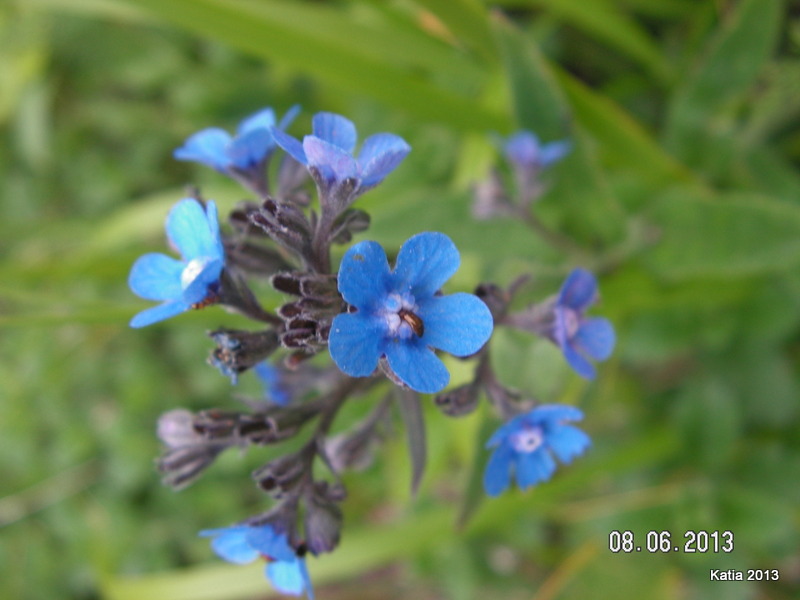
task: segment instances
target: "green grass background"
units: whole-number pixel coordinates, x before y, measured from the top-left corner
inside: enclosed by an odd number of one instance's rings
[[[138,332],[128,329],[127,320],[145,305],[126,289],[127,272],[138,254],[163,249],[163,216],[194,182],[225,209],[243,193],[206,168],[173,161],[170,153],[192,132],[211,125],[233,128],[242,117],[268,104],[281,111],[298,102],[304,111],[290,131],[301,136],[318,109],[352,117],[363,136],[385,130],[403,135],[414,152],[384,184],[358,202],[374,216],[368,237],[394,248],[417,230],[440,230],[454,238],[464,262],[449,288],[467,290],[483,279],[506,285],[521,271],[535,276],[524,300],[551,294],[576,264],[594,268],[601,276],[602,302],[595,312],[610,317],[618,330],[618,348],[592,384],[577,380],[550,347],[523,335],[497,334],[497,367],[506,381],[545,400],[580,404],[595,445],[589,454],[530,492],[482,501],[472,479],[491,422],[488,410],[454,421],[427,407],[430,462],[417,498],[409,497],[410,468],[401,428],[367,472],[349,475],[343,543],[335,553],[309,561],[319,598],[445,598],[790,599],[800,590],[800,381],[800,14],[795,3],[776,0],[344,0],[331,2],[230,0],[8,0],[0,5],[0,531],[1,599],[244,599],[270,596],[259,565],[238,568],[216,560],[196,530],[227,525],[265,507],[246,475],[262,456],[225,455],[195,486],[176,494],[160,485],[152,463],[160,450],[153,429],[159,413],[177,407],[231,406],[233,393],[257,390],[248,377],[237,390],[206,364],[205,329],[244,323],[217,310],[202,310]],[[571,138],[576,148],[551,174],[551,189],[537,208],[543,221],[579,242],[581,251],[555,252],[517,222],[474,223],[469,216],[469,184],[484,176],[497,157],[488,135],[532,128],[546,140]],[[611,553],[607,542],[611,530],[632,530],[643,545],[647,531],[669,531],[679,543],[688,530],[733,531],[734,553]],[[778,583],[710,583],[709,569],[779,569]],[[453,363],[454,379],[467,377],[467,367]],[[473,519],[456,527],[466,505]]]

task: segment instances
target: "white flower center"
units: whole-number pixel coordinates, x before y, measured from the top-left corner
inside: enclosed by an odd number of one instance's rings
[[[186,289],[202,272],[208,263],[208,258],[196,258],[191,260],[183,270],[181,276],[181,285],[183,289]]]
[[[402,294],[396,293],[391,293],[385,300],[381,309],[378,313],[384,320],[386,324],[388,334],[392,336],[407,339],[414,335],[420,335],[419,331],[421,327],[424,329],[422,322],[417,313],[418,308],[413,297],[407,293]]]
[[[562,311],[567,340],[568,339],[572,339],[578,332],[580,325],[580,319],[578,314],[574,309],[567,308]]]
[[[543,430],[537,426],[528,426],[510,436],[510,442],[515,451],[522,453],[530,453],[538,449],[542,444],[544,440]]]

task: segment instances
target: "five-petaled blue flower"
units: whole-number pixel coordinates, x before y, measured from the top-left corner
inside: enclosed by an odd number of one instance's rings
[[[337,196],[342,186],[352,186],[340,203],[345,204],[363,192],[379,184],[391,171],[395,169],[410,151],[410,147],[401,137],[387,133],[381,133],[370,136],[364,142],[357,159],[353,155],[357,139],[356,127],[349,119],[336,114],[321,111],[312,118],[312,134],[304,137],[302,142],[278,129],[273,131],[276,143],[299,162],[319,173],[315,176],[323,196]]]
[[[200,531],[201,536],[214,538],[211,543],[213,549],[219,556],[228,561],[239,564],[246,564],[262,556],[267,562],[265,574],[275,588],[284,594],[301,595],[304,591],[309,599],[315,598],[304,558],[298,556],[289,544],[285,533],[279,532],[269,524],[257,526],[243,525],[211,530]]]
[[[232,137],[227,131],[219,128],[208,128],[200,131],[187,138],[183,145],[174,151],[174,157],[180,160],[200,162],[221,172],[230,174],[233,169],[245,172],[260,168],[276,148],[273,131],[285,129],[293,120],[299,112],[299,107],[294,105],[277,125],[273,108],[265,108],[249,116],[239,124],[236,135]]]
[[[585,318],[584,313],[598,299],[597,282],[593,274],[583,269],[575,269],[569,275],[561,288],[553,308],[554,320],[551,336],[554,342],[558,344],[570,366],[581,376],[592,380],[596,374],[595,368],[586,357],[601,361],[607,359],[612,352],[615,344],[615,332],[610,322],[603,318]]]
[[[542,405],[526,413],[514,417],[495,432],[487,443],[487,448],[495,448],[484,473],[484,489],[489,496],[498,496],[508,487],[513,473],[521,490],[550,478],[557,467],[551,453],[555,454],[566,465],[586,450],[591,443],[589,436],[579,429],[563,422],[581,420],[584,416],[578,408],[562,405]]]
[[[523,130],[512,135],[503,143],[503,150],[509,162],[516,167],[523,169],[538,171],[547,167],[561,159],[568,153],[571,148],[570,142],[565,140],[541,144],[537,135],[532,132]]]
[[[179,314],[191,308],[199,308],[214,301],[218,295],[220,278],[225,260],[220,234],[216,204],[210,200],[204,208],[196,199],[186,198],[177,203],[171,210],[166,221],[166,230],[169,241],[181,253],[182,261],[159,253],[148,253],[138,259],[132,267],[128,281],[131,290],[143,299],[165,301],[160,305],[140,312],[130,322],[131,327],[143,327]]]
[[[353,377],[370,376],[378,365],[380,357],[385,357],[391,370],[405,385],[419,392],[436,393],[449,383],[449,372],[432,349],[439,349],[461,357],[476,353],[490,337],[493,327],[493,319],[487,306],[476,296],[464,292],[445,296],[436,295],[437,291],[458,269],[460,256],[453,242],[443,233],[426,232],[415,235],[404,243],[398,254],[394,271],[390,270],[385,252],[378,243],[371,241],[360,242],[349,249],[342,260],[338,276],[338,287],[344,298],[357,312],[339,314],[334,318],[329,339],[329,347],[333,360],[342,371]]]

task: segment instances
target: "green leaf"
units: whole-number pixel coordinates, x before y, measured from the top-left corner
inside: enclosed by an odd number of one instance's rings
[[[697,191],[676,189],[666,193],[656,202],[650,214],[654,224],[661,229],[661,241],[645,254],[645,261],[658,275],[673,279],[692,277],[738,277],[794,269],[800,261],[800,207],[755,194],[733,193],[717,197],[702,196]]]
[[[392,64],[376,55],[368,40],[375,40],[381,31],[364,33],[362,28],[349,42],[344,35],[328,36],[320,33],[320,27],[349,31],[353,26],[351,17],[331,11],[322,21],[313,11],[304,11],[294,4],[283,2],[256,3],[237,0],[126,0],[172,23],[250,54],[279,63],[308,74],[349,93],[364,94],[420,118],[446,123],[458,129],[473,130],[503,129],[507,122],[504,117],[475,104],[470,98],[446,90],[422,78],[411,70]]]
[[[483,488],[483,476],[490,453],[484,446],[499,424],[496,419],[483,417],[474,442],[473,458],[470,465],[466,482],[456,523],[458,528],[463,528],[481,505],[486,497]]]
[[[424,6],[438,17],[452,32],[459,40],[474,50],[487,62],[494,62],[496,58],[496,51],[486,17],[486,10],[478,0],[417,0],[418,4]]]
[[[592,90],[575,77],[563,70],[556,70],[557,79],[568,98],[577,119],[600,143],[603,154],[613,161],[657,184],[680,181],[689,182],[694,180],[695,176],[657,143],[649,132],[610,98]]]
[[[397,392],[398,403],[406,430],[408,446],[412,469],[411,493],[416,494],[425,469],[427,453],[425,426],[419,395],[409,390],[402,389]]]
[[[673,69],[667,60],[663,52],[648,35],[645,29],[619,9],[616,5],[606,0],[584,0],[580,2],[573,0],[516,0],[500,4],[542,8],[573,26],[580,29],[634,60],[643,66],[660,81],[667,82],[673,78]]]
[[[691,164],[702,158],[703,146],[698,143],[698,137],[712,132],[716,116],[723,111],[725,105],[748,90],[755,81],[765,62],[771,55],[778,40],[779,26],[784,4],[779,0],[742,0],[728,21],[721,26],[710,43],[708,50],[692,75],[677,89],[669,112],[666,133],[667,142],[682,158]]]

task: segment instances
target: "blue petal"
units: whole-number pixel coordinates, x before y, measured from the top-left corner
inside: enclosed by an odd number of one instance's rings
[[[578,268],[571,272],[562,286],[559,295],[557,304],[569,307],[577,311],[583,310],[593,303],[597,295],[597,283],[596,279],[592,273],[586,270]]]
[[[135,315],[129,324],[130,327],[139,328],[170,318],[188,310],[191,307],[181,300],[177,300],[167,302],[145,310]]]
[[[586,433],[575,427],[568,425],[565,425],[555,428],[547,434],[546,439],[547,444],[550,448],[563,463],[569,463],[576,457],[582,454],[591,444],[591,439]]]
[[[281,592],[286,594],[299,595],[306,591],[309,598],[313,598],[313,593],[310,587],[310,583],[303,559],[299,559],[292,561],[279,561],[269,563],[266,568],[266,575],[276,589]]]
[[[353,377],[365,377],[371,375],[377,367],[384,338],[384,333],[379,326],[378,322],[361,313],[339,314],[333,320],[329,340],[329,349],[332,359],[343,372]]]
[[[150,253],[142,256],[132,266],[128,281],[129,286],[134,293],[143,298],[151,300],[163,300],[179,298],[182,292],[181,283],[181,274],[185,266],[183,262],[159,253]]]
[[[505,423],[494,433],[486,443],[486,447],[489,448],[498,445],[506,439],[512,434],[518,431],[523,426],[526,415],[518,415]]]
[[[301,110],[299,105],[293,105],[285,114],[284,116],[278,124],[277,128],[280,130],[285,130],[294,120]]]
[[[281,385],[281,371],[276,367],[265,361],[258,364],[253,369],[258,377],[264,385],[267,398],[276,404],[281,405],[287,405],[291,400],[291,396]]]
[[[270,130],[264,129],[256,129],[243,134],[234,139],[228,150],[228,154],[233,165],[241,169],[247,169],[252,168],[262,163],[275,147],[274,139]]]
[[[421,393],[435,393],[440,391],[449,384],[450,375],[443,362],[437,357],[433,351],[426,347],[422,341],[413,339],[405,340],[395,338],[388,341],[384,349],[389,366],[401,381],[414,390]]]
[[[212,202],[208,202],[207,212],[197,200],[190,198],[186,198],[177,203],[171,210],[168,216],[166,225],[167,235],[170,241],[178,250],[186,261],[190,261],[195,258],[210,258],[223,259],[224,253],[220,238],[216,205]]]
[[[529,453],[518,453],[516,464],[516,477],[519,488],[523,490],[535,484],[548,479],[552,476],[556,469],[556,463],[543,446],[537,450]]]
[[[211,543],[212,548],[219,556],[228,561],[239,564],[245,564],[251,562],[259,557],[259,552],[248,543],[247,538],[249,527],[244,526],[201,531],[199,535],[206,537],[215,537]]]
[[[282,130],[275,128],[272,131],[273,138],[278,146],[279,146],[301,164],[308,165],[308,160],[303,149],[303,144],[298,140],[292,136],[283,132]]]
[[[223,266],[222,261],[213,259],[193,259],[186,268],[182,277],[182,283],[184,287],[182,295],[183,301],[190,305],[203,302],[209,297],[209,287],[219,281]],[[202,261],[202,268],[195,274],[191,280],[186,281],[187,273],[194,265],[196,261]]]
[[[362,187],[367,188],[378,184],[393,170],[394,170],[411,150],[410,146],[400,137],[392,134],[383,133],[371,136],[364,142],[358,160],[362,182]]]
[[[393,275],[396,284],[400,291],[410,291],[417,301],[424,297],[433,295],[458,269],[460,262],[460,256],[458,250],[449,237],[441,233],[435,232],[424,232],[409,238],[402,246],[399,251]]]
[[[486,466],[483,479],[484,489],[487,495],[495,497],[499,495],[508,488],[510,481],[512,460],[514,459],[515,453],[509,444],[503,444],[493,452]]]
[[[521,131],[511,136],[505,144],[504,149],[506,156],[510,162],[525,166],[537,164],[539,162],[540,150],[540,144],[537,136],[531,132],[525,131]]]
[[[210,253],[206,255],[220,260],[224,262],[225,258],[224,247],[222,242],[219,224],[217,206],[213,200],[209,200],[206,204],[206,213],[208,221],[208,227],[210,235],[210,239],[208,243],[207,251]]]
[[[573,340],[574,344],[595,360],[606,360],[611,354],[615,345],[615,334],[613,326],[607,319],[601,318],[593,318],[582,323],[576,335]]]
[[[325,112],[320,112],[313,116],[312,125],[313,136],[325,141],[347,153],[352,154],[357,138],[357,134],[354,124],[348,119],[336,114]]]
[[[239,123],[237,134],[240,136],[259,129],[264,129],[268,130],[275,126],[275,115],[273,109],[268,107],[261,110],[251,115]]]
[[[576,407],[568,405],[558,404],[545,404],[537,407],[522,417],[525,421],[531,425],[542,425],[548,428],[554,425],[559,425],[568,421],[579,421],[583,419],[583,412]]]
[[[362,241],[352,246],[345,254],[341,262],[338,275],[338,289],[348,303],[361,309],[371,308],[386,297],[390,277],[390,273],[386,255],[382,247],[375,241]]]
[[[249,527],[246,536],[249,545],[255,549],[261,554],[277,561],[293,561],[297,558],[295,553],[288,543],[286,534],[277,532],[272,526],[267,525]]]
[[[561,159],[570,151],[572,146],[569,141],[558,141],[545,144],[541,149],[539,160],[541,167],[546,167],[555,162]]]
[[[346,151],[320,138],[313,136],[305,136],[303,143],[303,147],[309,167],[318,167],[328,181],[342,181],[347,178],[358,178],[358,165],[356,160]]]
[[[493,319],[490,311],[484,302],[474,295],[465,293],[457,293],[445,296],[433,296],[422,298],[418,303],[420,316],[425,327],[422,342],[457,356],[468,356],[478,351],[490,338],[493,328]]]
[[[594,379],[596,375],[596,371],[594,367],[585,357],[580,354],[575,346],[571,343],[566,343],[562,348],[562,352],[569,365],[571,366],[576,373],[585,378],[590,380]]]
[[[227,154],[227,147],[231,140],[231,136],[224,130],[217,128],[208,128],[196,133],[188,138],[183,145],[174,151],[173,155],[177,160],[194,161],[199,162],[223,172],[227,169],[230,163]]]

